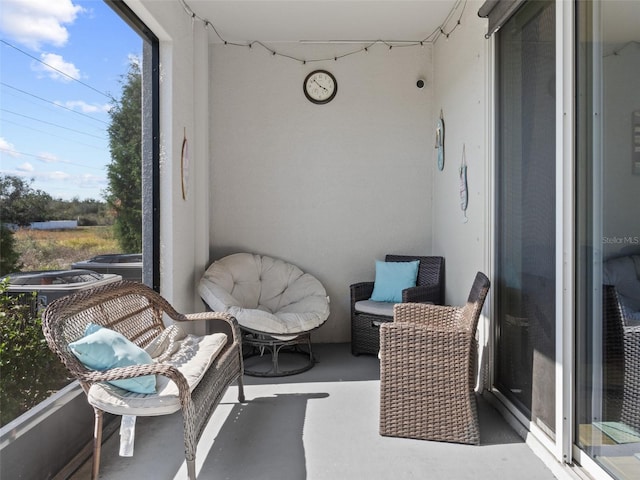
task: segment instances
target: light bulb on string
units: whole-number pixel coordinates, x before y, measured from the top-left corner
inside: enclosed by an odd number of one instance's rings
[[[425,42],[435,43],[439,35],[444,35],[447,41],[453,32],[461,22],[468,0],[458,0],[445,21],[423,40],[408,43],[400,46],[419,46],[423,48]],[[218,39],[226,45],[239,46],[247,46],[252,49],[252,43],[257,43],[272,54],[272,56],[280,56],[301,62],[304,66],[308,62],[328,60],[331,58],[304,59],[295,56],[277,52],[261,42],[256,40],[251,42],[238,43],[226,41],[219,33],[213,23],[206,19],[199,16],[191,9],[186,0],[179,0],[179,1],[187,15],[191,17],[192,21],[198,20],[202,21],[205,27],[211,27]],[[379,43],[386,44],[390,53],[395,45],[389,44],[390,40],[380,39],[366,46],[339,56],[334,56],[334,62],[340,58],[363,52],[369,53],[369,47]],[[455,25],[447,34],[444,30],[461,3],[463,5]],[[333,44],[333,41],[328,42]]]

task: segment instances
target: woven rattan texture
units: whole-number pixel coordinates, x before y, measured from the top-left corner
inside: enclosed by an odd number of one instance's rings
[[[355,311],[355,303],[362,300],[368,300],[373,292],[374,282],[361,282],[350,285],[351,311],[351,346],[353,355],[366,354],[378,355],[379,349],[379,324],[393,320],[392,317],[379,316]],[[416,285],[416,287],[403,290],[403,302],[429,302],[440,306],[444,301],[445,278],[444,273],[444,257],[426,256],[386,255],[385,261],[392,262],[420,260]]]
[[[93,383],[134,377],[148,374],[165,375],[177,384],[183,414],[185,453],[190,478],[195,478],[195,461],[196,445],[205,426],[228,387],[233,381],[238,380],[240,402],[244,400],[242,377],[243,372],[240,331],[236,319],[226,313],[212,312],[189,314],[179,314],[163,297],[141,283],[123,281],[79,292],[52,302],[43,313],[43,331],[48,344],[87,393]],[[95,323],[117,331],[139,346],[144,347],[165,330],[164,320],[178,322],[207,321],[210,331],[223,331],[227,333],[228,342],[192,393],[184,376],[173,366],[157,362],[153,364],[122,367],[105,371],[95,371],[85,368],[69,350],[68,344],[82,337],[88,323]],[[92,478],[97,478],[98,474],[101,437],[102,411],[94,407],[96,414],[96,441],[94,447],[94,463]]]
[[[640,432],[640,326],[627,324],[616,288],[611,285],[603,285],[603,359],[604,399],[605,413],[610,416],[604,420],[619,420]]]
[[[394,321],[380,326],[381,358],[380,389],[380,435],[473,444],[479,444],[479,430],[475,392],[476,362],[477,349],[475,335],[479,317],[490,285],[487,277],[478,271],[466,304],[461,307],[455,307],[410,303],[397,304],[394,308]]]
[[[622,316],[615,287],[611,285],[603,285],[603,349],[602,353],[603,359],[602,365],[603,369],[602,377],[603,381],[603,407],[602,420],[607,421],[620,421],[623,399],[625,366],[624,353],[625,349]]]

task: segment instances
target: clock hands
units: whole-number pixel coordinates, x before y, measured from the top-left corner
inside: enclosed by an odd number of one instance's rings
[[[328,91],[328,89],[322,85],[318,83],[316,79],[313,79],[313,82],[321,88],[326,91]]]
[[[308,100],[317,104],[324,104],[330,102],[335,97],[337,89],[337,84],[335,79],[331,73],[323,70],[316,70],[308,74],[304,80],[303,87],[304,93]]]

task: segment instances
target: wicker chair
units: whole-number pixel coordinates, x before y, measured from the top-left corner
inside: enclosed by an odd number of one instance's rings
[[[236,319],[227,314],[212,312],[181,315],[161,296],[141,283],[122,281],[83,291],[51,302],[43,314],[43,331],[49,347],[57,354],[67,368],[80,383],[95,413],[94,444],[92,478],[98,478],[101,449],[103,414],[152,416],[170,414],[182,409],[185,450],[189,479],[195,479],[195,457],[197,443],[209,419],[228,387],[234,380],[238,381],[240,403],[244,401],[242,378],[243,370],[240,334]],[[90,323],[116,331],[138,346],[152,353],[153,362],[149,364],[126,366],[99,371],[86,368],[71,351],[69,344],[85,337],[85,329]],[[156,393],[146,395],[129,392],[105,382],[139,377],[154,374],[157,381]],[[203,336],[187,335],[178,324],[198,320],[208,321],[208,334]],[[176,323],[166,328],[162,320],[165,316]]]
[[[380,328],[381,349],[380,396],[380,435],[471,444],[479,444],[479,431],[476,400],[474,389],[476,373],[476,343],[475,334],[479,318],[490,284],[488,278],[478,271],[465,307],[457,307],[410,303],[396,304],[394,308],[394,322],[382,324]]]
[[[640,325],[628,324],[623,312],[616,286],[603,284],[603,421],[620,421],[640,432]]]
[[[393,321],[393,304],[388,305],[388,309],[380,311],[379,306],[372,309],[366,308],[374,288],[374,282],[361,282],[350,285],[351,309],[351,349],[353,355],[366,354],[378,355],[379,349],[379,328],[382,323]],[[391,262],[409,261],[420,260],[416,286],[402,291],[402,302],[430,303],[438,305],[442,305],[444,301],[445,275],[444,258],[437,256],[421,256],[387,255],[384,261]]]

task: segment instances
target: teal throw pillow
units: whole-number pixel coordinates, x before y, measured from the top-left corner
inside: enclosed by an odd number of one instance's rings
[[[374,301],[402,303],[402,292],[404,289],[416,286],[417,277],[419,265],[419,260],[405,262],[392,262],[376,261],[376,272],[373,292],[370,299]]]
[[[70,351],[88,368],[100,371],[112,368],[154,363],[151,356],[143,349],[136,345],[121,334],[113,330],[90,323],[85,330],[85,336],[69,344]],[[132,392],[144,394],[155,393],[156,383],[156,375],[147,375],[128,379],[116,380],[108,382],[118,387]]]

